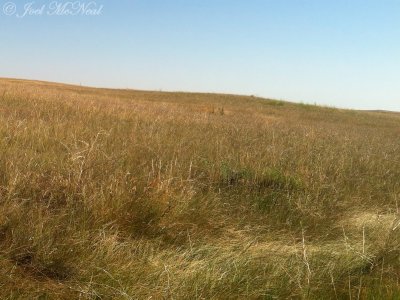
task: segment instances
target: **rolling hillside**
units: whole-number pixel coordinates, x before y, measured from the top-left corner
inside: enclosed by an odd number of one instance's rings
[[[400,195],[400,115],[396,113],[351,111],[242,96],[209,94],[149,92],[143,91],[98,89],[34,81],[0,79],[0,299],[350,299],[400,299],[400,224],[397,220]]]

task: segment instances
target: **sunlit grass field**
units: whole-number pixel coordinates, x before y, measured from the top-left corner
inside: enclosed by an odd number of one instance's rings
[[[242,96],[97,89],[41,82],[0,79],[0,299],[384,299],[400,299],[400,222],[397,218],[400,196],[400,114],[384,112],[366,112],[345,110]]]

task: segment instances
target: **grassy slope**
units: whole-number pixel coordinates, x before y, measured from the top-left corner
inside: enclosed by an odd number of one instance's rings
[[[396,229],[397,201],[400,191],[400,115],[376,112],[361,112],[308,106],[241,96],[94,89],[38,82],[1,79],[0,88],[0,299],[135,299],[154,298],[194,299],[249,298],[253,299],[296,298],[312,299],[353,298],[400,298],[399,274],[400,229]]]

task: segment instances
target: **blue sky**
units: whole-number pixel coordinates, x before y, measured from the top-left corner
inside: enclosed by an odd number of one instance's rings
[[[24,6],[31,1],[13,0],[18,10],[11,16],[7,16],[3,10],[8,1],[0,0],[0,77],[10,77],[36,79],[96,86],[158,90],[216,92],[245,94],[349,108],[400,110],[400,1],[388,0],[215,0],[143,0],[95,1],[98,6],[103,5],[102,14],[97,16],[43,15],[16,17],[24,13]],[[52,1],[35,1],[31,6],[38,8],[45,4],[47,11]],[[69,1],[57,1],[64,4]],[[91,1],[80,1],[87,4]]]

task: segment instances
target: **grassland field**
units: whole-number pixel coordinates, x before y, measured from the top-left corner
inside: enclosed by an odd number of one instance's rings
[[[400,222],[399,215],[400,185],[400,113],[346,110],[266,99],[250,96],[101,89],[26,80],[0,79],[0,299],[348,299],[400,299]]]

